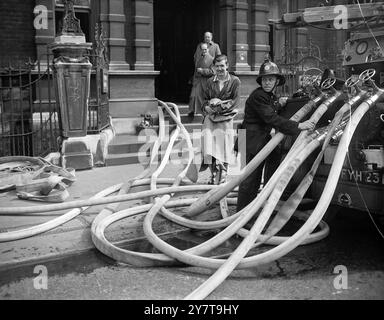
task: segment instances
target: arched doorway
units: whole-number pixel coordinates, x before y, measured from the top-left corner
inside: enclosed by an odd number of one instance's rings
[[[210,31],[214,33],[214,40],[219,39],[219,1],[211,0],[154,0],[154,41],[155,69],[161,72],[156,80],[155,91],[156,97],[162,100],[187,104],[191,88],[190,80],[193,74],[194,66],[193,57],[197,44],[202,41],[203,35],[205,31]]]

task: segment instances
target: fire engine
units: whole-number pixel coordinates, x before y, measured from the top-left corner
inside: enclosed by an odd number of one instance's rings
[[[339,178],[338,186],[333,196],[332,202],[328,210],[330,216],[334,216],[337,211],[344,207],[365,211],[369,211],[376,220],[383,224],[384,220],[384,102],[380,101],[364,116],[354,135]],[[377,31],[377,27],[381,25],[384,15],[384,1],[375,3],[346,5],[349,20],[347,28],[352,29],[353,25],[360,24],[364,26],[363,32],[353,32],[349,29],[350,35],[344,47],[342,64],[347,78],[351,76],[357,80],[360,74],[366,70],[371,69],[370,75],[379,88],[384,88],[384,31]],[[332,24],[336,16],[335,6],[308,8],[303,11],[284,15],[282,20],[276,25],[281,28],[301,27],[308,24],[317,25]],[[320,199],[339,140],[333,139],[325,152],[324,157],[309,191],[306,196],[315,200]],[[346,101],[337,102],[324,116],[321,122],[326,123],[332,120],[335,113]],[[370,90],[363,81],[358,84],[362,89]],[[369,26],[366,21],[376,17],[374,25]],[[303,172],[308,170],[311,164],[309,159]],[[296,177],[296,181],[300,181],[300,173]]]

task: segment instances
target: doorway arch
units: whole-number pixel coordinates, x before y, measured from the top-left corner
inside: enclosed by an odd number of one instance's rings
[[[191,78],[193,75],[194,67],[193,56],[198,43],[202,41],[204,32],[209,31],[213,32],[215,41],[220,38],[219,31],[219,1],[211,0],[154,0],[154,56],[155,70],[161,71],[155,82],[155,94],[157,98],[166,101],[171,101],[179,103],[188,103],[191,86]]]

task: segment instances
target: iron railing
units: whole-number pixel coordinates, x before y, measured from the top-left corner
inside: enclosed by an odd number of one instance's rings
[[[37,156],[44,156],[52,152],[60,151],[60,139],[59,107],[56,103],[52,55],[48,53],[34,63],[30,61],[19,65],[17,67],[9,65],[0,69],[0,156],[18,155]],[[109,114],[108,83],[108,64],[106,58],[104,39],[102,33],[97,37],[96,46],[90,57],[93,65],[91,77],[91,90],[88,108],[88,119],[87,134],[97,134],[110,125]]]
[[[57,151],[58,147],[57,143],[57,139],[59,135],[59,125],[57,115],[57,108],[54,96],[54,88],[51,64],[51,55],[46,55],[44,60],[40,60],[36,63],[28,62],[16,67],[10,66],[0,69],[0,156],[16,155],[43,156],[52,151]]]

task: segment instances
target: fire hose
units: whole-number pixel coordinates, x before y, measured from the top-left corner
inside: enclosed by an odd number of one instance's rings
[[[218,201],[229,195],[239,183],[253,171],[268,155],[284,136],[278,133],[242,171],[238,177],[221,186],[203,185],[180,185],[190,183],[185,180],[186,172],[193,159],[193,150],[189,135],[180,120],[177,105],[160,102],[162,108],[159,108],[160,134],[153,147],[150,164],[140,175],[124,184],[117,185],[102,191],[90,199],[59,204],[24,208],[0,208],[0,214],[23,214],[77,208],[45,224],[27,229],[0,234],[0,241],[11,241],[49,230],[71,219],[82,212],[87,206],[110,203],[95,219],[92,225],[92,239],[96,247],[105,254],[121,262],[139,266],[169,265],[183,263],[217,270],[206,282],[187,297],[189,299],[203,299],[222,283],[235,268],[248,268],[273,261],[288,253],[299,245],[322,239],[329,231],[328,226],[321,220],[330,202],[338,180],[334,178],[339,176],[353,133],[362,117],[383,95],[383,91],[373,84],[376,90],[367,99],[368,93],[362,90],[339,110],[331,124],[312,133],[304,133],[300,135],[283,162],[257,197],[245,208],[239,212],[214,221],[199,221],[188,218],[199,215]],[[146,213],[143,225],[145,235],[155,248],[161,251],[161,254],[135,252],[122,249],[108,242],[104,234],[105,229],[114,222],[139,213]],[[186,227],[196,229],[224,229],[207,241],[187,250],[180,250],[170,245],[161,239],[153,232],[152,223],[158,213],[171,221]],[[325,149],[330,139],[342,135],[324,191],[316,207],[311,214],[294,213],[312,181]],[[187,142],[188,148],[188,161],[184,170],[174,179],[163,179],[157,178],[168,161],[172,147],[181,130]],[[304,160],[321,146],[321,150],[307,175],[290,197],[279,209],[275,217],[271,219],[272,214],[278,203],[283,192],[296,171]],[[319,106],[310,118],[318,121],[327,108],[340,96],[341,92],[336,92],[328,98],[323,93],[299,110],[292,118],[297,121],[301,119],[315,107]],[[171,137],[164,157],[159,167],[154,164],[158,149],[164,137],[161,131],[163,120],[162,107],[167,111],[178,126]],[[218,246],[235,234],[241,235],[244,239],[228,259],[202,256]],[[279,237],[275,236],[294,214],[307,221],[296,233],[289,237]],[[117,212],[120,202],[154,196],[152,203]],[[182,192],[196,192],[198,191],[210,191],[201,197],[185,199],[171,200],[172,195]],[[256,256],[245,257],[250,249],[261,244],[272,244],[277,246]],[[190,206],[186,217],[172,212],[168,208]],[[149,185],[150,190],[133,193],[129,193],[132,186]],[[360,76],[360,81],[371,81],[372,72],[368,70]],[[257,214],[257,218],[249,232],[242,227]],[[225,200],[234,205],[236,199],[229,197]],[[158,184],[173,185],[169,187],[157,189]],[[106,196],[119,190],[118,196]],[[320,232],[312,233],[319,224]],[[261,232],[272,219],[264,234]],[[349,118],[344,115],[348,112],[352,114]]]
[[[254,257],[255,259],[259,258],[259,262],[265,263],[277,259],[296,247],[309,233],[311,233],[320,221],[329,205],[336,187],[338,180],[331,177],[338,177],[341,171],[346,153],[353,134],[363,116],[383,95],[384,91],[376,87],[376,93],[360,104],[356,110],[352,115],[350,121],[348,122],[347,129],[343,134],[340,142],[323,192],[317,205],[309,218],[299,230],[285,242],[275,248]],[[262,215],[267,210],[263,210],[262,214],[258,218],[250,231],[250,233],[230,257],[217,271],[213,276],[186,298],[193,299],[204,298],[218,286],[228,274],[232,270],[235,268],[239,261],[248,251],[253,242],[257,240],[258,234],[262,231],[262,227],[266,222],[265,216],[268,214]],[[371,79],[374,73],[372,70],[366,70],[360,77],[362,81],[367,81]],[[294,170],[287,170],[285,178],[289,178],[290,173]],[[282,191],[276,188],[275,197]],[[284,184],[284,176],[278,183]],[[292,163],[292,169],[297,165]],[[273,204],[273,197],[270,203]],[[299,156],[296,161],[300,161]]]

